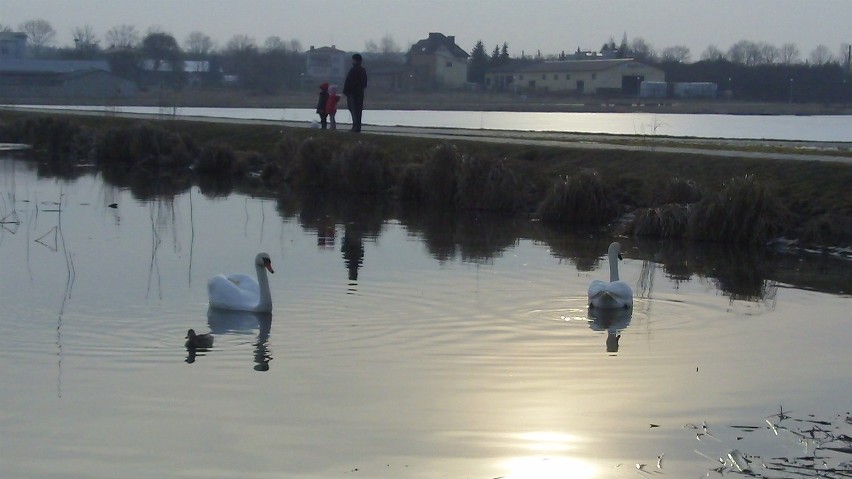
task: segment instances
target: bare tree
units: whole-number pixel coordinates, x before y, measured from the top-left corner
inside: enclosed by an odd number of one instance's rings
[[[774,64],[779,60],[780,56],[780,50],[775,46],[765,42],[761,42],[758,44],[760,51],[760,63],[767,64]]]
[[[302,52],[303,51],[303,47],[301,43],[298,39],[291,39],[287,44],[287,49],[292,52],[297,54]]]
[[[850,59],[850,43],[841,43],[838,58],[840,63],[846,67],[848,73],[850,66],[850,62],[852,59]]]
[[[105,38],[109,48],[114,48],[123,49],[132,48],[138,44],[140,40],[140,35],[134,26],[124,24],[116,26],[107,31]]]
[[[365,42],[365,44],[364,51],[368,53],[379,53],[380,50],[378,44],[375,40],[371,39],[370,39]]]
[[[257,50],[257,45],[256,40],[252,37],[242,34],[236,34],[225,44],[225,50],[231,52],[236,52],[250,50]]]
[[[394,54],[400,52],[400,48],[391,35],[387,34],[381,38],[379,42],[379,49],[382,54]]]
[[[51,44],[55,38],[56,32],[50,23],[45,20],[39,19],[29,20],[19,25],[19,30],[27,35],[29,41],[36,52],[38,53],[42,48]]]
[[[784,65],[790,65],[798,62],[800,58],[800,52],[795,43],[786,43],[781,46],[779,53],[779,61]]]
[[[198,56],[205,56],[210,53],[214,46],[213,41],[209,36],[199,31],[194,31],[189,34],[184,43],[185,50],[190,54]]]
[[[82,50],[93,50],[98,48],[99,42],[92,26],[87,24],[82,26],[74,27],[71,32],[76,48]]]
[[[3,24],[0,24],[0,32],[12,32],[12,30],[11,26]]]
[[[632,57],[639,60],[648,61],[654,61],[656,58],[656,53],[648,42],[640,37],[635,37],[630,43],[630,52]]]
[[[286,51],[286,43],[280,37],[276,36],[270,36],[264,41],[263,48],[264,51]]]
[[[662,61],[684,63],[689,62],[691,55],[690,50],[687,46],[680,45],[668,47],[662,51],[661,56]]]
[[[700,59],[704,61],[717,61],[725,58],[725,54],[718,47],[714,45],[710,45],[701,53]]]
[[[822,44],[820,44],[811,52],[810,56],[810,60],[812,64],[819,66],[835,61],[828,47]]]

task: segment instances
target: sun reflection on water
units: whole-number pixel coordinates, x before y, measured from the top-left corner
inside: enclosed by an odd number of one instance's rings
[[[550,431],[537,431],[518,434],[517,438],[522,441],[520,447],[540,454],[534,455],[513,457],[506,460],[503,465],[505,472],[504,479],[523,479],[534,478],[538,479],[561,478],[588,479],[596,477],[597,469],[591,462],[573,457],[561,455],[555,456],[544,455],[540,453],[562,453],[574,449],[579,438],[568,434]]]

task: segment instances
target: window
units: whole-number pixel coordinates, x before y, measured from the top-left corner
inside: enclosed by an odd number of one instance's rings
[[[592,79],[596,79],[596,73],[592,73]]]
[[[446,67],[449,68],[453,66],[453,65],[452,61],[447,61],[446,63]]]
[[[570,74],[566,74],[565,76],[565,80],[570,80],[571,78]]]
[[[524,77],[523,75],[519,75],[519,79],[521,82],[524,78]]]
[[[546,74],[542,74],[541,79],[544,80],[546,79]]]
[[[553,78],[554,80],[558,80],[558,76],[559,78],[558,74],[554,74]]]

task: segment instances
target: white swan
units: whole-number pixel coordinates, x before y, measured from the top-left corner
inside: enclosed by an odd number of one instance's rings
[[[208,291],[209,303],[211,307],[229,310],[259,312],[272,312],[271,295],[266,271],[274,273],[269,255],[265,253],[259,253],[255,259],[256,279],[243,274],[219,275],[215,276],[208,281]]]
[[[608,249],[608,254],[610,270],[610,281],[595,280],[591,282],[588,291],[589,303],[589,307],[605,309],[630,308],[633,303],[633,295],[630,286],[624,282],[619,280],[618,267],[618,260],[622,259],[620,252],[622,246],[617,242],[612,242]]]

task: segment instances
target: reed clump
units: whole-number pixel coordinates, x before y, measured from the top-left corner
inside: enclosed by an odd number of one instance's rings
[[[462,161],[461,153],[455,145],[444,143],[431,150],[422,165],[423,199],[429,204],[451,208],[455,206],[457,201],[458,179]]]
[[[687,235],[689,219],[689,206],[675,203],[669,203],[658,207],[638,209],[634,214],[633,219],[625,225],[624,233],[633,236],[657,238],[683,238]]]
[[[345,192],[363,194],[381,194],[388,190],[393,183],[387,157],[384,151],[374,145],[359,142],[353,145],[345,146],[337,156],[333,166],[336,170],[334,177],[338,178],[338,188]]]
[[[297,185],[302,186],[320,188],[330,188],[333,183],[331,171],[331,165],[333,158],[333,152],[321,139],[310,137],[300,142],[293,167],[293,179]]]
[[[223,144],[216,144],[203,147],[195,162],[195,171],[197,175],[209,177],[227,177],[238,176],[243,171],[238,167],[237,156],[234,150],[230,146]]]
[[[538,215],[543,221],[552,222],[598,225],[605,224],[614,219],[619,212],[611,191],[595,171],[585,170],[577,174],[557,180],[546,193],[538,209]]]
[[[194,143],[180,135],[158,127],[145,124],[138,124],[127,128],[114,128],[106,130],[97,140],[95,146],[95,156],[98,163],[104,167],[123,166],[129,167],[138,166],[147,170],[187,168],[193,162],[198,150]]]
[[[88,160],[92,154],[93,133],[77,124],[61,118],[45,117],[19,119],[9,124],[5,124],[0,131],[0,135],[8,141],[29,144],[49,162],[58,163],[75,163]]]
[[[462,159],[458,172],[456,196],[460,209],[511,212],[517,211],[524,204],[525,186],[516,173],[509,168],[503,161],[465,155]]]
[[[662,205],[675,203],[682,204],[689,204],[698,202],[704,197],[705,193],[703,189],[693,180],[675,177],[668,180],[658,191],[652,201],[651,205]]]
[[[688,236],[690,239],[743,244],[764,244],[782,232],[788,220],[788,214],[780,201],[765,184],[758,182],[752,175],[734,178],[727,182],[718,193],[709,195],[695,205],[690,211],[688,226]]]

